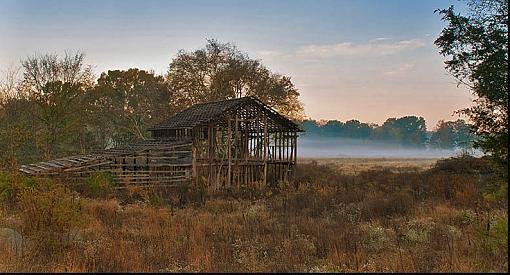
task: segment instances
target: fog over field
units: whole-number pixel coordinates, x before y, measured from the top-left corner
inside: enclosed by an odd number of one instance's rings
[[[454,150],[430,148],[407,147],[399,144],[377,141],[343,138],[336,138],[298,137],[298,157],[322,158],[332,157],[377,158],[443,158],[455,156],[462,153],[461,149]],[[471,149],[470,154],[478,155],[481,153]]]

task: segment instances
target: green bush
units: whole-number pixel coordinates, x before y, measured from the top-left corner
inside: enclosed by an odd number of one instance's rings
[[[498,251],[504,251],[508,249],[508,216],[499,216],[492,219],[486,227],[483,224],[478,230],[478,237],[485,243],[492,253],[496,253]]]
[[[27,188],[19,193],[17,203],[21,221],[21,232],[23,236],[30,240],[30,248],[32,253],[39,256],[41,260],[50,260],[50,258],[62,252],[70,243],[73,237],[72,233],[76,231],[82,221],[81,216],[81,207],[79,199],[62,185],[53,184],[47,188]]]
[[[38,181],[42,183],[44,180],[27,177],[17,174],[6,172],[0,171],[0,202],[11,204],[15,202],[16,197],[18,193],[26,188],[35,187],[38,183]]]
[[[508,247],[508,216],[503,216],[495,219],[492,225],[491,232],[490,230],[490,235],[492,238],[492,242],[494,246],[499,248],[504,249]]]
[[[99,197],[103,197],[109,195],[111,192],[111,188],[115,186],[115,182],[113,176],[110,172],[99,171],[93,173],[87,178],[86,183],[87,190],[91,195]]]
[[[0,172],[0,200],[3,202],[12,200],[13,192],[13,188],[12,179],[11,175],[5,172]]]
[[[153,206],[157,207],[161,207],[165,205],[165,200],[163,196],[155,190],[152,190],[154,191],[148,193],[148,195],[149,203]]]

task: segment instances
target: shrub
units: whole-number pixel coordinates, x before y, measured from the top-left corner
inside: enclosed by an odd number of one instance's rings
[[[12,202],[14,198],[14,192],[15,186],[14,182],[12,178],[12,175],[5,172],[0,172],[0,200],[3,202]]]
[[[112,173],[101,171],[92,173],[87,179],[86,182],[87,190],[91,195],[101,197],[105,197],[111,193],[111,189],[114,185],[114,179]]]
[[[499,249],[503,250],[508,248],[508,216],[504,216],[500,217],[497,217],[494,221],[491,228],[490,232],[491,240],[491,245],[496,248]]]
[[[459,188],[460,190],[455,191],[454,198],[454,202],[455,202],[460,205],[465,206],[469,206],[476,205],[480,200],[481,196],[477,190],[473,183],[468,183],[463,186],[463,188]]]
[[[48,188],[28,188],[22,191],[18,197],[18,205],[20,216],[22,223],[21,233],[31,241],[31,251],[38,255],[43,259],[59,253],[70,244],[74,230],[80,225],[81,217],[81,212],[80,201],[64,187],[60,185],[55,185]]]
[[[508,216],[500,216],[493,219],[491,219],[488,223],[486,227],[483,223],[478,229],[478,237],[487,247],[491,253],[495,253],[499,251],[507,251],[508,247]]]
[[[21,191],[27,188],[33,187],[37,185],[48,185],[50,180],[46,179],[26,177],[25,176],[10,172],[4,172],[0,171],[0,202],[3,202],[12,205],[14,204],[17,196]]]
[[[374,195],[366,197],[362,204],[362,216],[369,218],[380,217],[384,217],[396,215],[407,215],[411,212],[413,205],[413,197],[406,192],[402,191],[402,192],[395,193],[388,195],[381,193]]]
[[[106,200],[89,199],[85,199],[82,203],[82,214],[84,214],[94,218],[100,222],[107,227],[111,228],[120,227],[121,223],[121,217],[119,216],[119,212],[120,206],[118,201],[114,199]]]
[[[152,190],[154,191],[148,193],[148,199],[150,204],[155,207],[161,207],[165,205],[165,200],[161,193],[156,190]]]
[[[378,226],[371,225],[367,225],[361,227],[362,233],[362,244],[363,248],[372,253],[379,252],[391,249],[391,241],[385,228]]]
[[[491,173],[491,168],[490,161],[486,158],[477,158],[472,156],[466,155],[460,155],[462,156],[449,158],[437,161],[435,166],[434,166],[433,170],[444,171],[452,173],[467,174],[487,174]]]
[[[300,164],[296,166],[295,174],[294,175],[292,181],[294,183],[296,190],[300,184],[315,183],[326,183],[330,182],[330,177],[340,174],[331,166],[327,165],[319,165],[315,160],[309,164]]]

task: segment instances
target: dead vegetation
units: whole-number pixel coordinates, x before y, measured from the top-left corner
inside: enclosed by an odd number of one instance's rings
[[[461,159],[439,162],[431,169],[416,172],[405,169],[371,169],[354,174],[345,173],[334,164],[319,164],[315,162],[298,165],[295,177],[290,183],[282,183],[259,191],[243,190],[206,196],[198,187],[156,191],[133,187],[119,192],[104,188],[97,192],[97,186],[108,186],[90,181],[91,188],[66,188],[59,184],[25,178],[10,174],[0,174],[0,184],[3,206],[0,215],[0,271],[31,271],[104,272],[119,271],[262,272],[278,271],[343,272],[487,272],[508,270],[508,223],[506,190],[495,190],[494,179],[486,160]]]
[[[433,167],[438,159],[430,158],[301,158],[297,162],[308,164],[315,161],[319,164],[332,165],[345,174],[349,174],[353,175],[364,171],[376,169],[380,170],[385,169],[391,169],[395,171],[402,171],[406,169],[410,171],[422,171]]]

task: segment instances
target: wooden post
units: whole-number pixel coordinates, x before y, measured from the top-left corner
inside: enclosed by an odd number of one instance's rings
[[[248,125],[246,124],[245,130],[245,134],[244,132],[245,138],[245,145],[243,146],[245,151],[245,160],[246,164],[248,162],[248,158],[250,153],[250,146],[251,146],[250,142],[250,138],[248,129]]]
[[[196,145],[197,147],[197,142],[195,138],[193,136],[192,147],[192,184],[196,184],[197,176],[197,159],[196,161],[197,155],[197,150]]]
[[[240,177],[242,172],[239,166],[239,159],[241,151],[241,147],[240,145],[241,141],[240,139],[239,124],[239,120],[238,115],[236,112],[235,121],[235,133],[234,137],[235,155],[235,161],[236,179],[236,183],[235,183],[238,190],[239,190],[240,182],[241,181]]]
[[[267,184],[267,164],[268,146],[268,136],[267,121],[267,117],[264,117],[264,158],[264,166],[263,183],[265,187]]]
[[[228,146],[227,150],[228,166],[227,185],[229,188],[231,184],[231,173],[232,169],[231,164],[232,166],[231,149],[231,141],[232,137],[231,124],[231,118],[229,114],[228,119],[228,128],[227,130],[228,134],[228,138],[227,142]]]
[[[208,134],[207,141],[208,139],[207,145],[208,161],[208,185],[210,188],[212,179],[212,176],[211,178],[212,172],[212,157],[213,151],[212,132],[212,126],[210,123],[208,126]]]
[[[294,133],[294,164],[296,164],[297,158],[297,133]]]
[[[297,132],[294,132],[293,137],[293,152],[294,150],[293,159],[293,167],[292,176],[293,174],[294,176],[297,163]]]

